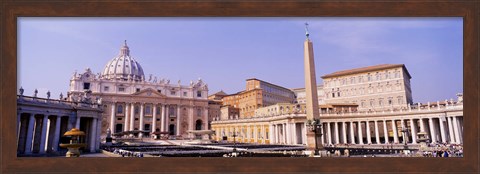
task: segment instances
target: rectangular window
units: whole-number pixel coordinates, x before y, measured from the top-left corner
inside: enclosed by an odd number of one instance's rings
[[[124,92],[125,90],[125,88],[123,87],[119,87],[118,90],[120,92]]]
[[[109,86],[104,86],[104,91],[109,91]]]
[[[160,114],[160,107],[157,107],[156,112],[156,114]]]
[[[202,97],[201,91],[197,91],[197,97]]]
[[[145,114],[151,114],[151,106],[146,106],[145,109]]]
[[[134,111],[135,114],[138,114],[139,112],[139,107],[137,106],[135,106]]]
[[[176,92],[175,91],[171,91],[171,95],[176,95]]]
[[[83,89],[87,89],[86,90],[90,89],[90,83],[83,83]]]
[[[161,90],[157,90],[157,92],[161,93],[162,91]]]
[[[187,92],[183,92],[183,96],[187,97],[185,96],[187,96]]]
[[[140,88],[136,88],[136,92],[139,92],[140,90]]]

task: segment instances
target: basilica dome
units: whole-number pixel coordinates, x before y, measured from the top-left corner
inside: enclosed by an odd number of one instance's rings
[[[119,55],[118,55],[109,61],[106,65],[101,76],[106,79],[111,79],[128,80],[130,79],[136,81],[142,81],[144,78],[144,73],[142,68],[138,62],[132,57],[130,55],[130,50],[125,41],[124,45],[121,47]]]

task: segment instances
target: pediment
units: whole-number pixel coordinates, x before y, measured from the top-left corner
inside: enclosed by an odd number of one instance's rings
[[[147,89],[142,90],[138,92],[133,93],[132,95],[146,97],[154,97],[165,98],[166,96],[151,88],[147,88]]]

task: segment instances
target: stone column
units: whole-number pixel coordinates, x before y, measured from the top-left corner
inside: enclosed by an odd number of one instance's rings
[[[364,144],[363,139],[363,134],[362,130],[361,121],[358,121],[358,130],[359,144]]]
[[[425,124],[424,123],[423,118],[420,118],[420,132],[426,132],[425,128]]]
[[[456,142],[455,140],[454,131],[452,123],[453,118],[451,117],[446,117],[448,122],[449,134],[449,142],[452,143]]]
[[[302,142],[301,143],[306,145],[306,134],[308,130],[307,131],[306,124],[304,123],[301,124],[302,126],[301,125],[302,129],[302,135],[301,133],[302,137]],[[323,132],[322,133],[323,135]],[[323,141],[323,138],[322,139]],[[322,143],[323,145],[323,142]]]
[[[343,143],[346,144],[348,143],[346,130],[346,126],[347,126],[346,122],[342,122],[342,129],[343,139]]]
[[[410,119],[410,124],[412,135],[412,142],[413,144],[417,144],[417,132],[414,120],[412,119]]]
[[[125,106],[125,116],[124,120],[125,118],[124,123],[124,131],[128,131],[129,129],[129,103],[126,103]]]
[[[394,139],[394,143],[399,143],[398,134],[396,125],[395,120],[392,120],[392,128]]]
[[[114,124],[115,122],[115,112],[116,104],[114,101],[111,106],[110,125],[110,131],[113,133],[115,133],[115,128],[114,130],[115,126]]]
[[[161,117],[161,123],[160,127],[161,126],[160,130],[163,132],[166,132],[165,126],[165,122],[166,118],[165,119],[166,111],[166,105],[164,104],[162,104]]]
[[[371,139],[371,134],[370,129],[369,122],[367,119],[366,124],[367,138],[367,142],[368,144],[372,144]]]
[[[327,122],[327,127],[328,141],[329,145],[332,144],[333,144],[331,130],[331,123],[329,122]]]
[[[76,129],[80,130],[80,118],[82,117],[78,116],[77,115],[75,128],[78,128]],[[112,132],[115,130],[111,130]]]
[[[339,133],[339,131],[338,122],[334,122],[335,136],[335,144],[340,144]]]
[[[350,122],[350,134],[351,144],[356,144],[355,139],[354,128],[353,123],[354,125],[354,122]]]
[[[45,114],[43,119],[42,128],[41,137],[40,148],[39,153],[45,153],[45,149],[47,141],[46,142],[47,136],[47,131],[48,115]]]
[[[97,118],[93,118],[92,120],[92,124],[90,130],[91,128],[90,133],[91,131],[90,138],[90,152],[96,152],[96,149],[95,149],[97,141],[96,143],[96,132],[97,122]]]
[[[461,144],[462,143],[461,134],[460,136],[458,121],[456,116],[453,116],[453,127],[455,135],[455,141],[457,144]]]
[[[153,108],[153,114],[152,123],[152,127],[151,132],[155,132],[156,130],[156,120],[157,116],[156,118],[157,108],[157,104],[152,104]]]
[[[291,144],[291,127],[290,123],[286,122],[288,123],[284,123],[285,127],[286,137],[286,144]]]
[[[376,144],[380,144],[380,140],[379,133],[378,123],[377,120],[374,120],[375,128],[374,126],[375,130]]]
[[[433,119],[431,118],[429,118],[429,123],[430,133],[431,137],[430,137],[432,141],[432,142],[436,142],[437,140],[435,128],[433,123]]]
[[[55,130],[52,146],[52,150],[55,152],[59,151],[58,150],[60,135],[61,118],[61,116],[57,116],[55,124],[55,128],[54,132]]]
[[[274,143],[273,132],[273,124],[270,124],[269,126],[269,130],[268,134],[269,132],[269,138],[268,136],[269,140],[269,144],[273,144]]]
[[[139,126],[139,130],[142,131],[144,130],[144,107],[145,103],[141,103],[140,110]],[[143,137],[143,132],[140,132],[139,135],[139,137]]]
[[[440,117],[439,120],[440,129],[441,137],[442,140],[440,141],[445,143],[447,142],[446,138],[445,127],[444,123]]]
[[[25,154],[31,154],[32,152],[33,136],[34,130],[35,118],[35,114],[31,114],[30,116],[29,123],[27,131],[26,145],[25,148]]]
[[[191,106],[187,109],[189,109],[188,114],[188,129],[190,130],[194,130],[194,124],[195,126],[194,119],[194,108],[195,107]],[[191,137],[193,137],[193,134],[190,134]]]
[[[179,105],[177,105],[177,114],[176,112],[177,118],[177,124],[176,129],[177,127],[176,131],[176,135],[179,136],[181,135],[180,130],[181,132],[181,117],[180,110],[181,106]]]
[[[130,125],[130,130],[133,131],[134,129],[135,117],[134,113],[135,115],[135,107],[134,105],[136,104],[132,103],[131,102],[130,117],[130,122],[129,127]]]
[[[388,140],[389,135],[388,137],[388,132],[386,120],[383,120],[384,134],[385,145],[386,144],[390,143],[389,142],[389,138]]]

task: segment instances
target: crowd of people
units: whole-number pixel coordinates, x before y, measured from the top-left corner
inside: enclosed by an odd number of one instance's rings
[[[144,157],[144,154],[142,153],[137,152],[133,152],[121,149],[109,147],[106,147],[102,149],[110,152],[111,152],[115,154],[120,155],[123,157]]]

